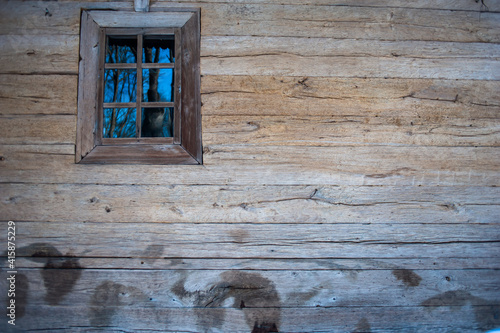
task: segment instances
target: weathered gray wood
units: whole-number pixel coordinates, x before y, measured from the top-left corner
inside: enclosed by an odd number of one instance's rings
[[[73,269],[62,269],[58,272],[49,268],[42,271],[30,270],[21,272],[30,303],[24,306],[25,315],[18,319],[19,326],[43,328],[82,326],[106,326],[131,328],[137,325],[153,329],[198,330],[228,331],[223,325],[231,325],[231,331],[248,331],[255,324],[275,324],[282,331],[298,331],[308,326],[317,329],[329,321],[323,318],[329,310],[334,309],[342,314],[335,320],[343,325],[359,325],[359,318],[370,318],[374,314],[394,316],[394,308],[404,315],[411,310],[413,320],[403,322],[393,318],[384,324],[375,319],[376,325],[407,328],[425,323],[430,327],[439,327],[443,319],[450,319],[450,308],[463,319],[453,321],[453,326],[485,330],[495,327],[499,322],[495,315],[499,305],[495,295],[499,295],[497,273],[491,270],[467,271],[370,271],[354,272],[338,271],[330,272],[200,271],[151,271],[95,270],[82,269],[77,261],[72,261]],[[287,317],[286,312],[307,312],[321,324]],[[67,317],[48,315],[43,312],[47,305],[51,306],[52,311],[70,309],[74,311],[74,315]],[[347,310],[351,319],[344,318],[342,313]],[[0,285],[5,288],[8,282],[1,280]],[[46,263],[52,267],[57,267],[57,263]],[[357,294],[352,294],[352,288],[356,288]],[[139,319],[148,319],[146,324]],[[193,321],[183,318],[192,317]]]
[[[371,185],[484,186],[499,185],[497,171],[499,166],[497,147],[447,147],[349,146],[323,147],[280,146],[260,146],[226,145],[205,147],[204,166],[168,166],[115,165],[111,167],[96,165],[83,167],[74,164],[74,156],[58,152],[59,148],[55,147],[53,153],[37,154],[36,146],[30,145],[29,150],[21,146],[5,145],[0,147],[1,163],[0,175],[4,179],[8,179],[12,182],[43,183],[118,184],[161,184],[165,185],[188,184],[240,185]]]
[[[29,257],[36,253],[49,256],[101,257],[106,258],[134,257],[179,259],[186,258],[238,258],[242,259],[289,258],[315,258],[319,259],[338,258],[350,259],[355,258],[399,258],[419,258],[428,262],[428,268],[432,267],[431,262],[440,258],[496,258],[500,257],[499,224],[427,224],[423,223],[405,224],[371,224],[349,223],[311,224],[287,223],[278,224],[260,223],[147,223],[59,222],[23,222],[18,220],[16,224],[17,242],[17,257]]]
[[[321,259],[311,258],[295,258],[291,259],[281,258],[268,259],[220,258],[164,258],[163,253],[159,255],[161,247],[150,245],[142,253],[139,249],[131,258],[100,258],[82,256],[78,257],[79,264],[88,269],[109,269],[113,268],[151,270],[223,270],[227,269],[236,270],[264,270],[268,271],[277,270],[309,271],[356,270],[393,270],[397,269],[420,270],[450,270],[473,269],[500,269],[500,261],[496,257],[466,258],[448,258],[442,257],[431,260],[419,258],[363,258],[350,259],[340,258]],[[28,257],[17,257],[16,264],[17,269],[34,268],[39,268],[44,265]],[[64,262],[68,257],[51,257],[53,262]],[[7,269],[7,261],[0,263],[0,267]]]
[[[173,222],[178,221],[217,222],[232,221],[287,222],[297,220],[310,223],[324,222],[395,223],[419,222],[428,223],[499,223],[500,203],[500,190],[496,187],[469,187],[457,189],[453,187],[426,188],[416,187],[336,187],[320,185],[314,186],[215,186],[146,185],[90,185],[86,186],[65,184],[57,185],[2,184],[0,208],[5,219],[36,221],[90,221],[94,220],[116,222]],[[54,211],[53,207],[61,208]],[[75,216],[74,211],[80,212]]]
[[[226,332],[245,333],[252,331],[253,325],[248,323],[244,316],[249,310],[234,309],[206,308],[180,309],[176,308],[156,308],[143,305],[141,295],[120,296],[114,303],[119,306],[106,308],[95,307],[93,313],[106,310],[105,314],[96,317],[95,326],[91,325],[89,316],[92,312],[88,307],[42,306],[31,307],[27,304],[25,312],[31,315],[19,319],[16,325],[21,329],[32,329],[42,332],[53,332],[55,328],[62,331],[77,332],[102,331],[104,325],[107,332],[139,331],[144,330],[151,332],[211,332],[222,333]],[[285,332],[309,332],[313,333],[336,332],[366,332],[368,328],[373,332],[413,333],[418,332],[432,333],[458,330],[465,333],[474,333],[483,332],[495,324],[492,306],[474,306],[468,297],[461,302],[460,294],[451,299],[458,305],[434,307],[411,306],[407,307],[370,307],[328,308],[283,308],[279,310],[280,328]],[[135,290],[129,285],[122,286],[118,285],[110,292],[112,296],[115,290]],[[258,313],[270,313],[270,308],[257,309]],[[57,310],[57,316],[53,316],[55,310]],[[469,297],[474,301],[474,295]]]
[[[341,57],[327,57],[323,58],[313,57],[305,57],[289,54],[269,55],[265,54],[257,56],[227,57],[205,57],[201,59],[202,73],[206,75],[259,75],[270,76],[274,75],[348,77],[428,78],[443,79],[471,79],[500,80],[500,61],[491,59],[431,59],[433,60],[411,58],[395,57],[394,59],[388,58],[358,57],[345,58]]]
[[[499,305],[495,296],[499,295],[498,274],[493,270],[395,270],[375,270],[351,271],[347,270],[315,271],[274,271],[188,270],[179,271],[171,270],[134,270],[130,271],[118,269],[100,270],[87,269],[81,266],[77,259],[66,259],[72,262],[72,267],[62,269],[63,261],[50,262],[45,258],[36,257],[40,264],[40,269],[28,269],[17,272],[27,277],[32,306],[54,305],[79,307],[92,306],[92,299],[99,286],[105,283],[133,286],[143,295],[145,303],[139,302],[144,307],[179,308],[203,307],[232,308],[232,303],[226,298],[241,297],[247,307],[290,307],[295,308],[372,306],[377,307],[408,306],[416,306],[440,294],[457,291],[475,298],[474,305],[485,306],[490,304]],[[222,288],[241,288],[245,285],[254,291],[240,294],[236,291],[228,295]],[[71,293],[65,293],[63,288],[57,292],[57,275],[56,266],[60,269],[60,284],[70,288]],[[274,291],[278,296],[275,302],[266,304],[266,294]],[[5,291],[7,280],[2,279],[0,285]],[[48,288],[57,293],[45,297]],[[259,305],[252,297],[263,297]],[[356,296],[352,292],[352,287],[357,287]],[[190,293],[199,293],[200,300]],[[212,300],[216,303],[211,306],[208,302]],[[154,298],[153,303],[148,298]]]
[[[89,12],[93,20],[101,27],[108,27],[133,28],[137,27],[152,28],[159,28],[182,27],[191,18],[192,14],[188,12],[184,13],[174,12],[150,12],[146,13],[138,12],[123,12],[115,13],[108,11],[101,11],[98,10]]]
[[[253,116],[257,115],[300,116],[344,116],[359,117],[363,119],[376,117],[389,118],[408,118],[417,123],[440,123],[460,119],[474,120],[479,119],[497,120],[500,106],[499,81],[444,80],[422,79],[338,78],[300,76],[302,77],[262,76],[204,76],[202,81],[203,105],[204,115],[238,115]]]
[[[202,20],[202,30],[204,35],[240,35],[324,37],[388,40],[430,40],[476,42],[498,42],[498,4],[494,3],[489,5],[491,11],[480,12],[481,4],[470,1],[451,2],[440,1],[429,5],[429,1],[414,3],[396,1],[382,2],[377,4],[360,2],[353,4],[337,6],[323,2],[305,6],[301,4],[279,5],[273,2],[263,3],[211,3],[183,2],[179,3],[165,2],[152,3],[152,9],[166,7],[202,7],[205,19]],[[22,5],[8,5],[1,8],[9,15],[1,15],[8,18],[0,31],[3,34],[12,34],[14,26],[21,27],[21,32],[33,34],[42,34],[50,32],[78,33],[78,17],[80,8],[120,8],[133,10],[133,3],[105,2],[107,3],[70,2],[59,4],[46,4],[29,1]],[[460,9],[455,11],[447,9]]]

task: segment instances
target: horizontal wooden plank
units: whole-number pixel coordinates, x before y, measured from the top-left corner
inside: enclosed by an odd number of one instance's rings
[[[251,316],[252,311],[238,309],[202,308],[187,309],[171,308],[159,308],[142,306],[135,300],[137,295],[119,297],[117,302],[124,297],[123,303],[115,307],[87,307],[45,306],[23,307],[26,314],[16,322],[16,327],[25,330],[36,330],[40,332],[52,332],[56,329],[63,332],[85,332],[102,330],[105,325],[107,332],[141,331],[156,332],[210,332],[221,333],[225,332],[246,333],[251,332],[255,325],[247,323],[245,315]],[[302,332],[320,333],[329,332],[345,332],[350,329],[354,332],[365,332],[369,329],[374,332],[426,332],[431,333],[458,330],[464,333],[473,333],[482,332],[494,327],[496,320],[491,306],[473,306],[467,297],[463,302],[456,297],[452,297],[460,305],[452,306],[428,307],[417,306],[413,307],[360,307],[338,308],[281,308],[279,312],[280,323],[279,328],[281,332],[297,333]],[[252,331],[257,332],[268,332],[271,328],[267,325],[260,325]],[[115,286],[111,294],[116,290],[134,290],[131,285]],[[8,332],[14,332],[12,327],[6,327],[6,320],[0,324]],[[268,308],[254,309],[260,313],[270,313]],[[257,331],[266,327],[268,331]],[[57,309],[57,317],[53,314]]]
[[[67,114],[72,115],[76,114],[77,84],[77,76],[59,75],[5,75],[0,75],[0,114],[4,115],[23,114],[27,115],[40,114]]]
[[[74,144],[76,132],[76,115],[20,115],[10,116],[0,116],[0,144],[28,144],[32,143],[55,144]]]
[[[153,259],[198,258],[227,258],[254,259],[277,258],[282,259],[309,258],[324,259],[337,258],[350,259],[354,258],[421,259],[427,262],[427,268],[438,258],[496,258],[500,256],[499,224],[453,224],[393,223],[389,224],[345,223],[316,224],[292,223],[273,224],[265,223],[149,223],[144,221],[140,223],[69,222],[26,222],[16,221],[16,257],[46,256],[51,257],[69,256],[98,258],[149,258]],[[6,245],[6,239],[1,242]]]
[[[389,58],[396,64],[399,58],[440,59],[457,60],[466,58],[471,60],[478,59],[499,59],[500,45],[492,43],[470,43],[448,42],[418,41],[370,41],[355,39],[346,39],[298,37],[270,37],[248,36],[204,36],[201,40],[201,57],[215,57],[219,58],[270,55],[292,55],[306,57],[344,57],[348,56],[355,57],[370,57]]]
[[[291,259],[281,258],[272,259],[218,258],[164,258],[163,253],[159,255],[164,249],[160,246],[148,245],[144,251],[138,250],[129,258],[78,257],[79,264],[88,269],[166,270],[223,270],[227,269],[236,270],[263,270],[268,271],[279,270],[308,271],[357,270],[393,270],[397,269],[418,270],[450,270],[473,269],[500,269],[500,260],[494,257],[468,258],[449,258],[441,257],[433,260],[418,258],[406,258],[402,259],[396,258],[359,258],[355,259],[335,258],[324,259],[310,258],[295,258]],[[34,261],[32,257],[17,257],[15,262],[17,269],[21,270],[27,268],[39,268],[43,266],[42,262]],[[51,262],[63,262],[67,260],[66,256],[58,257],[53,255]],[[0,268],[8,269],[8,261],[0,262]]]
[[[0,35],[0,60],[0,74],[60,74],[65,75],[69,74],[74,75],[78,74],[79,44],[79,35],[17,35]]]
[[[202,35],[232,35],[324,37],[383,40],[430,40],[476,42],[499,42],[497,3],[490,4],[491,11],[481,12],[481,4],[462,1],[449,3],[441,1],[432,4],[428,1],[413,3],[397,1],[386,1],[376,4],[372,1],[368,2],[343,3],[317,2],[299,5],[295,2],[277,5],[273,2],[250,3],[246,1],[241,3],[201,2],[156,2],[151,5],[152,10],[164,7],[202,7]],[[63,2],[56,4],[50,4],[28,1],[21,3],[8,3],[2,7],[6,20],[0,28],[0,34],[11,34],[20,31],[24,34],[69,33],[78,34],[79,8],[124,8],[131,9],[132,4],[115,2]]]
[[[401,115],[392,117],[369,115],[365,117],[355,115],[339,116],[311,116],[307,117],[295,116],[259,116],[255,115],[233,116],[206,116],[203,120],[203,137],[206,145],[242,144],[252,145],[325,146],[335,146],[341,144],[346,144],[351,146],[372,144],[385,145],[455,146],[500,146],[500,119],[477,119],[451,118],[440,114],[441,121],[422,119],[422,114],[411,116],[414,112],[410,111],[410,115]],[[75,144],[76,119],[74,115],[9,115],[1,117],[0,132],[0,144]]]
[[[421,120],[418,116],[412,117],[398,116],[391,118],[380,117],[340,116],[298,117],[266,116],[205,116],[203,120],[203,137],[206,144],[288,145],[309,146],[333,146],[341,144],[357,145],[370,144],[393,145],[452,146],[500,146],[500,120],[487,119],[483,120],[457,119],[444,118],[441,123],[434,123]],[[307,103],[307,98],[303,103]]]
[[[124,184],[163,185],[191,184],[234,185],[410,185],[443,186],[450,185],[457,186],[461,185],[485,186],[500,185],[498,177],[499,154],[496,147],[429,147],[369,146],[304,147],[298,146],[246,146],[242,145],[226,146],[205,146],[204,166],[79,165],[74,163],[74,155],[60,152],[61,147],[54,147],[52,153],[46,146],[44,154],[38,154],[36,146],[2,145],[0,149],[1,177],[11,182],[32,183]]]
[[[133,185],[114,185],[24,184],[0,184],[1,193],[0,209],[3,213],[2,218],[18,221],[98,221],[121,222],[217,222],[241,221],[276,222],[298,221],[312,223],[322,222],[397,223],[419,222],[426,223],[500,223],[500,191],[498,187],[468,187],[457,189],[453,187],[364,187],[304,186],[207,186],[151,185],[147,186]]]
[[[408,119],[416,124],[446,123],[450,119],[486,119],[493,120],[497,119],[500,106],[500,98],[498,92],[500,88],[500,81],[444,80],[422,79],[332,78],[321,77],[243,76],[203,76],[202,81],[202,98],[204,115],[248,115],[260,115],[297,116],[358,116],[363,119],[375,117]]]
[[[281,54],[277,55],[242,56],[234,57],[202,57],[201,62],[201,71],[203,75],[277,75],[300,76],[355,77],[425,78],[452,79],[500,80],[500,61],[495,59],[421,59],[397,57],[393,59],[387,58],[363,57],[306,57],[288,54]]]
[[[94,270],[81,268],[77,258],[69,259],[74,267],[54,269],[64,263],[45,263],[44,269],[27,269],[19,272],[28,279],[31,306],[41,306],[49,304],[70,307],[81,307],[92,303],[93,291],[106,282],[134,286],[145,296],[143,306],[151,305],[149,298],[153,298],[155,306],[163,308],[186,308],[199,307],[232,308],[232,303],[225,298],[243,297],[246,307],[289,307],[293,308],[336,307],[368,307],[417,306],[434,296],[448,292],[467,290],[474,294],[475,305],[497,304],[500,290],[498,274],[493,270],[477,270],[455,271],[426,270],[326,271],[238,271],[231,270],[215,271],[160,271]],[[256,303],[250,295],[240,294],[235,289],[228,295],[220,288],[241,289],[245,284],[256,299],[259,296],[265,298],[272,292],[278,298],[276,303]],[[72,289],[62,288],[57,296],[57,275],[61,278],[61,285],[69,284],[69,277],[74,277]],[[212,298],[224,298],[211,306],[208,304]],[[6,291],[8,282],[3,278],[0,286]],[[45,298],[48,289],[56,293]],[[50,297],[58,297],[57,302],[51,302]],[[200,299],[196,299],[195,295],[199,293]]]

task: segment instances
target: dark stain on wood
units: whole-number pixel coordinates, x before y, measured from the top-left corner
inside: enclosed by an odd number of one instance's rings
[[[67,254],[63,255],[57,248],[47,243],[33,243],[25,247],[18,248],[18,256],[24,256],[33,261],[45,264],[41,273],[46,291],[45,299],[49,305],[57,305],[73,288],[81,276],[83,267],[79,263],[78,259]]]
[[[190,299],[195,307],[213,307],[218,308],[223,307],[226,300],[231,298],[233,301],[232,307],[244,311],[246,323],[252,328],[252,332],[278,332],[281,314],[280,307],[281,307],[280,298],[272,281],[256,273],[250,273],[238,271],[226,271],[220,275],[221,280],[206,290],[188,291],[184,288],[187,278],[186,274],[172,287],[171,291],[182,300]],[[225,312],[220,310],[214,318],[213,314],[210,319],[205,316],[203,311],[195,312],[198,317],[198,324],[206,329],[211,328],[221,328],[224,321]]]
[[[79,264],[77,258],[69,258],[61,262],[48,261],[41,273],[46,289],[46,293],[45,300],[51,305],[57,305],[62,300],[64,296],[71,292],[74,286],[81,276],[82,272],[82,268]]]
[[[140,302],[146,302],[150,300],[141,290],[135,287],[128,286],[110,281],[105,281],[98,286],[95,290],[90,303],[91,320],[91,325],[96,326],[109,326],[116,311],[123,306],[128,306]]]
[[[500,304],[491,302],[482,298],[474,296],[470,292],[462,290],[456,290],[454,291],[449,291],[430,298],[421,303],[422,306],[429,307],[456,306],[454,307],[462,307],[468,304],[473,306],[476,322],[479,330],[484,331],[492,329],[500,326]]]
[[[279,332],[278,329],[274,323],[269,324],[265,323],[258,325],[256,322],[251,333],[264,333],[275,332]]]
[[[370,333],[371,331],[371,327],[368,321],[364,316],[363,318],[361,318],[356,327],[353,333]]]
[[[420,276],[411,270],[407,269],[397,269],[392,271],[392,274],[399,280],[403,282],[406,286],[410,287],[414,287],[419,286],[420,283],[422,279]]]

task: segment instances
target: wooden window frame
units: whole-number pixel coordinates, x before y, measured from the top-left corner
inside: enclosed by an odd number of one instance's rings
[[[163,9],[146,13],[140,12],[93,10],[82,10],[81,20],[77,131],[75,163],[108,164],[202,164],[201,122],[200,71],[200,9]],[[175,34],[175,60],[174,133],[172,138],[111,139],[102,137],[103,79],[106,35],[123,34],[159,33]]]

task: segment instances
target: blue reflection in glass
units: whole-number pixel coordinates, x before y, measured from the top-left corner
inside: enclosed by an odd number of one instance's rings
[[[136,102],[136,93],[137,79],[136,70],[109,69],[105,71],[105,77],[104,81],[105,85],[104,90],[104,103],[121,103]]]
[[[142,120],[141,137],[173,137],[173,108],[142,108]]]
[[[166,36],[145,36],[143,42],[143,63],[173,63],[175,60],[175,43],[173,35],[168,35]]]
[[[143,69],[143,102],[173,102],[174,90],[174,69]]]
[[[132,138],[136,136],[136,108],[105,108],[103,114],[103,138]]]
[[[106,63],[137,63],[137,42],[136,37],[132,36],[107,36],[106,57]]]

